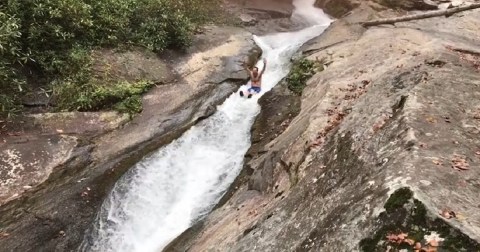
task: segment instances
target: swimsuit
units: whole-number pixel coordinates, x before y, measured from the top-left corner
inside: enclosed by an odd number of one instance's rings
[[[260,93],[261,91],[261,87],[260,87],[253,86],[249,88],[248,91],[250,92],[254,91],[252,92]]]

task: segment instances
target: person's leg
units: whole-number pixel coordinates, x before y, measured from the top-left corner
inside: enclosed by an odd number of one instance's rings
[[[250,98],[254,95],[252,94],[256,94],[260,93],[261,89],[260,87],[252,87],[249,89],[249,93],[247,97]]]
[[[256,88],[255,87],[251,87],[248,89],[248,93],[246,94],[248,98],[251,98],[252,97],[254,93],[256,93],[255,89],[256,91]]]

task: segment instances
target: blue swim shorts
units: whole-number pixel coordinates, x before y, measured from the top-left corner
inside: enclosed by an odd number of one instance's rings
[[[259,87],[253,87],[253,86],[248,89],[249,92],[253,92],[260,93],[261,92],[261,88]]]

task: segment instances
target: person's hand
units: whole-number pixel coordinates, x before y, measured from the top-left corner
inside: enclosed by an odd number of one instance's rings
[[[263,61],[264,64],[268,63],[267,62],[266,58],[264,58]]]

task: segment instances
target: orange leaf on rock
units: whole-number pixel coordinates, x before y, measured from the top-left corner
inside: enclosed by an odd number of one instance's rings
[[[467,161],[465,156],[458,155],[454,155],[454,156],[451,161],[452,163],[452,168],[456,169],[457,170],[469,170],[469,165]]]
[[[428,117],[426,118],[427,122],[432,123],[436,123],[437,122],[436,119],[435,119],[432,117]]]

